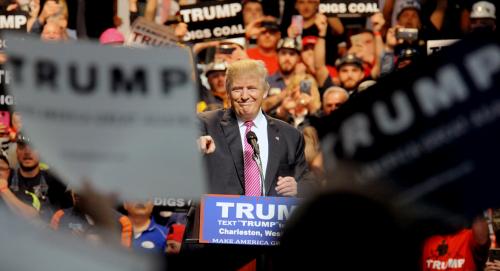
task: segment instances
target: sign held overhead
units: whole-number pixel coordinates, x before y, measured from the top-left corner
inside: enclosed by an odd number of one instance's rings
[[[94,182],[97,188],[119,193],[130,199],[146,199],[160,196],[197,198],[203,193],[204,185],[202,178],[201,158],[195,147],[194,141],[198,134],[195,115],[192,109],[196,94],[191,77],[190,55],[186,50],[179,48],[152,48],[146,50],[106,47],[88,43],[66,44],[50,44],[27,38],[22,41],[13,38],[9,47],[9,68],[12,73],[11,92],[16,98],[15,110],[22,114],[25,125],[25,132],[29,135],[42,156],[65,181],[78,185],[85,176]]]

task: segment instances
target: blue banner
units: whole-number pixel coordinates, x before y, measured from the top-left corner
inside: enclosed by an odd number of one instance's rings
[[[297,206],[299,202],[298,198],[278,197],[254,197],[223,195],[205,195],[202,200],[201,204],[200,227],[200,243],[255,245],[272,246],[279,245],[279,240],[286,221]]]

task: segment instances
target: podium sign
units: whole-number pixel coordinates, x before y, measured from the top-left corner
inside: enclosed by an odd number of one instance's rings
[[[281,197],[253,197],[226,195],[207,195],[202,198],[201,204],[200,223],[200,243],[234,244],[249,245],[274,246],[279,244],[279,240],[285,223],[293,211],[298,206],[299,199],[295,198]]]

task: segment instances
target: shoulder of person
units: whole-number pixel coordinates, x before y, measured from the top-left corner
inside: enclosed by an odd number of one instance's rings
[[[280,131],[294,135],[300,135],[301,133],[299,130],[290,124],[284,121],[273,117],[267,116],[267,120],[273,125],[274,125],[280,129]]]
[[[221,109],[216,109],[218,110],[214,110],[202,112],[198,113],[198,117],[201,119],[205,119],[208,120],[222,117],[226,111],[227,110]]]

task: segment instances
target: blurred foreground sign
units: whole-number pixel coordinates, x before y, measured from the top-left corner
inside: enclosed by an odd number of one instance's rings
[[[383,79],[379,83],[353,99],[327,119],[315,124],[323,138],[323,142],[330,159],[326,166],[337,166],[344,161],[357,166],[354,175],[358,183],[365,184],[380,181],[394,185],[400,190],[400,201],[407,203],[420,200],[459,214],[472,214],[487,207],[500,207],[498,192],[500,188],[498,166],[500,151],[500,46],[498,41],[479,37],[470,37],[435,54],[417,65]]]
[[[83,43],[49,44],[30,39],[22,40],[12,40],[9,49],[9,66],[14,78],[9,90],[16,98],[15,110],[21,112],[25,125],[24,131],[29,135],[45,161],[68,183],[79,183],[87,176],[98,188],[118,193],[129,198],[151,198],[155,196],[197,198],[203,193],[204,185],[202,178],[201,158],[196,148],[195,141],[198,134],[193,106],[195,102],[195,92],[191,78],[190,56],[187,51],[177,48],[153,48],[146,50],[107,47]]]
[[[200,243],[232,244],[247,245],[251,245],[274,246],[279,245],[279,240],[286,222],[300,201],[296,198],[284,197],[255,197],[241,196],[219,195],[207,195],[203,197],[201,204],[200,225]]]
[[[2,264],[2,270],[18,270],[22,271],[35,270],[108,271],[133,271],[137,270],[152,271],[160,270],[163,264],[155,258],[135,254],[130,251],[109,245],[93,243],[76,237],[51,231],[47,228],[37,227],[12,215],[6,208],[0,208],[0,225],[3,230],[0,233],[0,260]]]

